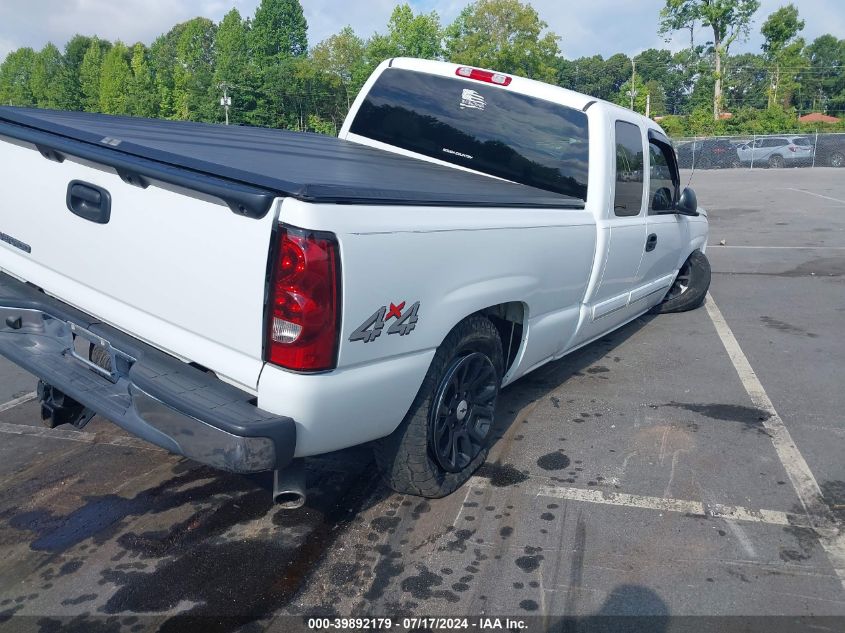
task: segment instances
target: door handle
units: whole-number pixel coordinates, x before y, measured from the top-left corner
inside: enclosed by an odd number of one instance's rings
[[[648,252],[652,251],[656,248],[657,240],[657,235],[653,233],[647,236],[647,238],[645,247],[645,251]]]
[[[69,210],[76,215],[86,220],[100,224],[106,224],[110,221],[111,201],[110,193],[104,188],[81,181],[75,180],[68,184],[66,199],[66,203]]]

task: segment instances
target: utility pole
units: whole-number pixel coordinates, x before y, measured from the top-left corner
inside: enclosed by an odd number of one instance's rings
[[[650,93],[647,93],[646,98],[646,106],[645,115],[648,119],[650,116]]]
[[[229,126],[229,108],[231,105],[231,97],[228,96],[228,90],[232,87],[224,81],[218,87],[223,91],[223,95],[220,100],[220,105],[224,107],[225,117],[225,124]]]
[[[636,95],[635,86],[635,75],[636,77],[635,60],[633,56],[631,59],[632,66],[632,70],[631,83],[629,92],[630,98],[630,109],[634,111],[634,99]]]

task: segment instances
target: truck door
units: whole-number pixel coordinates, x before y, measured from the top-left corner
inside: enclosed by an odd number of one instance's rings
[[[679,260],[683,246],[688,240],[688,224],[686,218],[678,214],[664,212],[672,210],[678,198],[680,181],[675,158],[668,139],[650,131],[648,150],[648,198],[645,247],[636,285],[631,297],[631,302],[646,301],[654,304],[671,284],[681,263]]]
[[[600,283],[591,302],[593,320],[609,318],[612,313],[620,311],[627,306],[629,293],[636,282],[646,238],[646,229],[643,210],[644,176],[645,162],[643,139],[641,129],[633,123],[619,120],[615,122],[615,178],[613,198],[613,208],[599,226],[607,235],[607,253]]]

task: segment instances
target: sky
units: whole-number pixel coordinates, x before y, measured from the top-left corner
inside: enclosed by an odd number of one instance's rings
[[[245,16],[252,16],[259,0],[0,0],[0,60],[16,47],[27,46],[39,49],[50,40],[60,48],[76,33],[132,43],[140,41],[148,44],[175,24],[201,15],[217,21],[234,6]],[[667,47],[665,40],[656,34],[658,14],[665,0],[530,0],[551,31],[561,36],[560,48],[567,58],[600,54],[606,57],[617,52],[635,54],[652,47]],[[301,0],[309,27],[309,44],[313,45],[350,24],[360,36],[366,37],[377,31],[382,31],[397,0]],[[830,33],[845,40],[845,0],[793,0],[806,24],[803,34],[808,41],[824,33]],[[453,20],[470,0],[410,0],[413,7],[425,11],[437,10],[444,25]],[[732,52],[759,51],[761,40],[758,29],[768,14],[787,3],[787,0],[762,0],[749,41],[734,46]],[[688,43],[688,35],[680,33],[669,46],[676,51]],[[703,42],[706,38],[703,30],[697,37]]]

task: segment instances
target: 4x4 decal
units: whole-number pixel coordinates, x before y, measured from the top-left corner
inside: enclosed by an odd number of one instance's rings
[[[375,341],[381,334],[383,329],[391,319],[395,319],[388,329],[387,334],[398,334],[402,336],[410,334],[415,328],[418,321],[418,312],[420,305],[419,301],[415,302],[403,313],[406,303],[404,300],[397,305],[391,302],[389,306],[383,306],[374,313],[349,336],[349,342],[362,341],[366,343]]]

